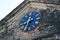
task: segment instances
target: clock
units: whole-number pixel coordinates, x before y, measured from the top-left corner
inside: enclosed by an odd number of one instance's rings
[[[19,26],[20,30],[22,30],[24,32],[32,31],[33,30],[37,27],[40,22],[40,13],[35,11],[31,12],[26,13],[22,18],[21,18],[19,23],[20,27]]]

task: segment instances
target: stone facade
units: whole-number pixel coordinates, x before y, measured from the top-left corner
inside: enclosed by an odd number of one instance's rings
[[[45,0],[26,0],[17,7],[10,13],[2,20],[1,19],[0,25],[1,23],[0,28],[0,40],[53,40],[60,39],[60,35],[59,37],[60,33],[59,35],[60,29],[59,31],[60,26],[59,28],[60,24],[59,26],[60,21],[60,17],[59,14],[60,16],[59,12],[60,14],[60,9],[59,0],[56,2],[58,3],[55,2],[56,0],[51,3],[50,1],[46,0],[46,2],[45,4]],[[24,34],[19,28],[19,22],[21,18],[22,17],[28,12],[32,12],[33,11],[37,11],[41,12],[42,18],[41,22],[40,27],[33,32],[34,33],[29,33],[28,35],[24,35]],[[47,29],[44,27],[47,26]],[[44,30],[39,30],[42,29]],[[53,4],[54,3],[56,4]]]

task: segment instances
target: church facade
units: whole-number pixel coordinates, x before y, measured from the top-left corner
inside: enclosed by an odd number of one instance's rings
[[[0,21],[0,40],[59,40],[60,38],[60,2],[59,4],[60,1],[58,0],[25,0],[19,5],[11,12],[4,18]]]

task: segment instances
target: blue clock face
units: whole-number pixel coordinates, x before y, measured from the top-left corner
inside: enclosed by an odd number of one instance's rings
[[[40,21],[40,13],[38,12],[30,12],[32,13],[28,13],[20,19],[20,29],[25,32],[27,32],[35,29],[38,25]]]

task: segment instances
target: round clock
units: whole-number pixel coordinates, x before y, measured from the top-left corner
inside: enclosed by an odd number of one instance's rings
[[[40,13],[38,12],[34,12],[36,11],[28,13],[27,14],[23,16],[20,20],[20,28],[23,32],[27,32],[35,29],[38,25],[40,21]]]

